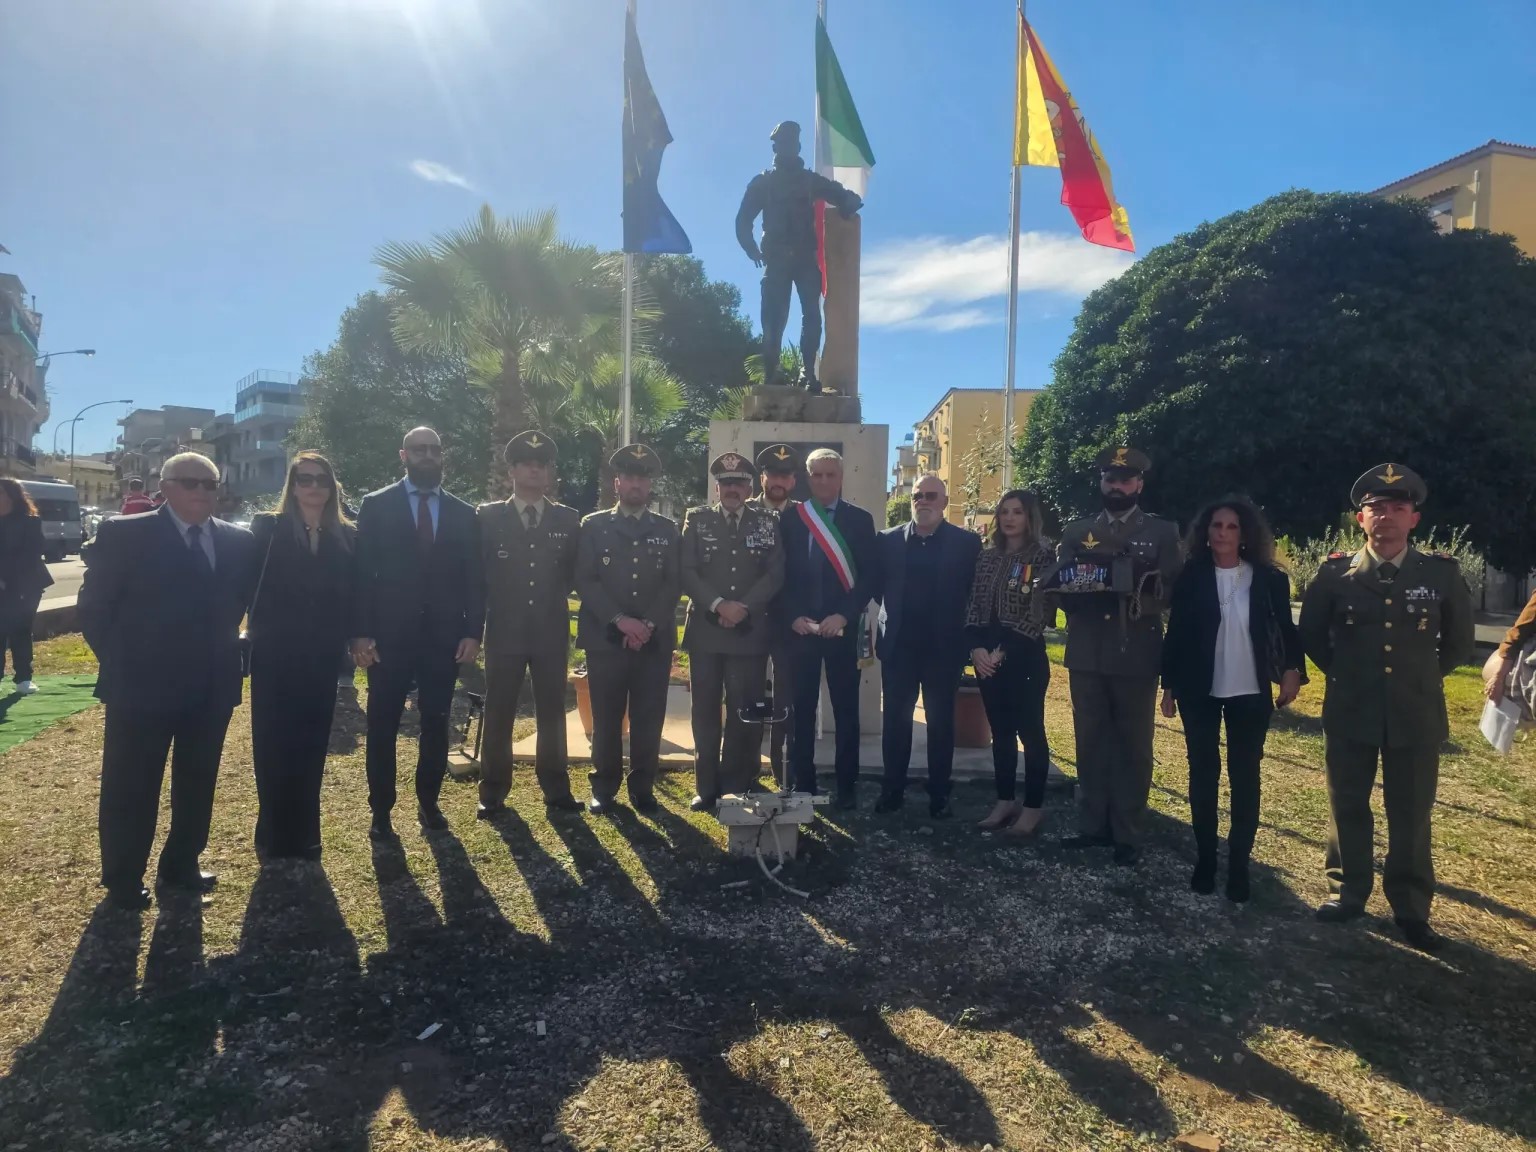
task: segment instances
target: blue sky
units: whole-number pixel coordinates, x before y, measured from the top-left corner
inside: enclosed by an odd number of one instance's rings
[[[340,311],[377,280],[369,257],[382,240],[420,238],[462,222],[484,199],[506,214],[555,204],[571,237],[616,249],[620,240],[619,119],[623,0],[55,0],[5,5],[0,20],[0,166],[0,270],[20,275],[44,312],[45,350],[95,346],[100,355],[57,360],[50,375],[56,420],[98,399],[233,407],[233,382],[255,367],[292,369],[332,339]],[[1102,143],[1142,252],[1199,223],[1288,188],[1371,189],[1494,137],[1536,145],[1536,6],[1528,0],[1233,3],[1187,0],[1033,0],[1029,15]],[[1013,51],[1012,0],[830,0],[828,25],[878,160],[867,205],[861,379],[867,421],[890,423],[893,443],[950,387],[1001,386]],[[769,161],[768,129],[781,118],[812,124],[814,0],[639,0],[639,25],[651,76],[676,138],[664,162],[662,190],[712,276],[737,282],[755,314],[756,274],[734,243],[731,220],[746,180]],[[1124,266],[1121,257],[1078,241],[1053,170],[1026,169],[1019,386],[1042,386],[1083,293]],[[78,433],[81,451],[109,447],[120,408],[90,413]]]

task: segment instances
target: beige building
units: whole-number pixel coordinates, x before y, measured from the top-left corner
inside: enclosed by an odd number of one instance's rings
[[[988,526],[1001,489],[1001,465],[1004,454],[1003,414],[1004,394],[1003,389],[950,389],[914,428],[913,463],[905,491],[918,476],[932,472],[945,482],[949,492],[948,519],[953,523],[982,530]],[[1028,410],[1040,390],[1015,390],[1014,440],[1023,429]]]
[[[33,310],[31,299],[20,279],[12,273],[0,274],[0,474],[25,478],[38,474],[38,460],[32,445],[35,435],[49,417],[49,406],[44,383],[45,369],[38,364],[42,316]]]
[[[121,490],[127,486],[119,482],[116,464],[103,452],[84,456],[76,455],[72,466],[68,454],[39,457],[39,469],[64,482],[73,484],[77,491],[81,508],[96,507],[116,512],[121,503]]]
[[[1524,253],[1536,256],[1536,148],[1491,140],[1485,144],[1420,171],[1376,190],[1373,194],[1386,198],[1409,197],[1423,201],[1434,222],[1446,233],[1456,229],[1479,228],[1512,235]]]

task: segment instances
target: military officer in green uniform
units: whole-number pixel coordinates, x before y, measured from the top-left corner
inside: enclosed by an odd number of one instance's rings
[[[1097,516],[1067,525],[1058,548],[1056,573],[1046,578],[1060,594],[1068,625],[1065,659],[1071,690],[1078,766],[1079,834],[1060,841],[1065,849],[1113,845],[1116,864],[1131,866],[1140,858],[1140,821],[1147,804],[1153,773],[1153,735],[1163,636],[1162,615],[1183,562],[1177,524],[1142,511],[1138,505],[1150,459],[1132,447],[1108,448],[1097,457],[1103,509]]]
[[[511,471],[513,494],[508,500],[482,504],[478,511],[484,568],[487,579],[487,619],[485,645],[486,693],[478,818],[490,820],[504,812],[512,771],[512,734],[524,678],[531,675],[537,726],[535,771],[548,811],[580,811],[583,807],[571,794],[567,765],[565,698],[569,655],[568,596],[573,587],[580,516],[576,510],[549,499],[558,447],[544,432],[529,430],[514,437],[504,448],[504,459]]]
[[[597,815],[612,812],[623,777],[622,728],[627,708],[630,733],[630,769],[626,789],[636,810],[652,814],[658,807],[654,794],[672,658],[676,643],[675,613],[680,599],[680,538],[675,522],[648,509],[653,478],[662,470],[657,454],[645,444],[631,444],[617,450],[610,459],[617,502],[613,508],[586,516],[580,525],[575,586],[582,602],[578,620],[578,644],[586,651],[593,721],[590,811]]]
[[[741,710],[762,699],[771,632],[769,606],[784,582],[784,559],[778,519],[773,513],[744,505],[752,484],[751,461],[734,451],[718,456],[710,465],[717,498],[716,503],[688,510],[682,533],[681,582],[690,601],[683,640],[690,662],[696,792],[691,804],[694,811],[712,810],[721,795],[746,792],[759,776],[761,737],[755,726],[741,717]],[[722,693],[724,698],[724,753],[722,758]]]
[[[788,780],[782,775],[787,759],[787,748],[793,725],[792,716],[787,713],[793,699],[792,657],[793,637],[789,621],[782,619],[777,597],[769,611],[771,636],[769,647],[772,669],[773,698],[776,712],[785,712],[785,718],[772,723],[768,730],[770,765],[775,780]],[[761,450],[755,458],[762,492],[747,501],[748,506],[768,512],[778,518],[786,511],[793,513],[795,502],[792,496],[802,464],[800,453],[790,445],[777,442]]]
[[[1428,923],[1435,881],[1431,853],[1431,814],[1436,792],[1440,746],[1449,734],[1442,678],[1474,655],[1475,636],[1470,593],[1455,558],[1417,551],[1409,540],[1428,490],[1421,478],[1406,466],[1389,463],[1371,469],[1355,483],[1351,496],[1368,543],[1359,552],[1334,554],[1324,561],[1304,597],[1299,628],[1305,652],[1327,676],[1323,715],[1331,821],[1326,861],[1330,899],[1317,909],[1318,920],[1338,923],[1363,915],[1373,884],[1373,825],[1371,797],[1380,760],[1389,836],[1382,885],[1399,927],[1413,947],[1435,952],[1445,941]]]

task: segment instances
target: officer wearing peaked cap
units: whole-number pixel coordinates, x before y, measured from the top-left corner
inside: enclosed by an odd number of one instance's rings
[[[675,522],[648,509],[653,478],[661,473],[661,460],[649,446],[631,443],[610,456],[616,505],[581,521],[575,581],[582,604],[578,619],[578,645],[586,651],[593,721],[590,811],[599,814],[611,811],[624,778],[622,728],[627,708],[630,722],[630,770],[627,783],[630,800],[641,813],[657,811],[654,789],[676,631],[674,620],[680,596],[679,572],[680,538]]]
[[[771,635],[769,607],[783,584],[784,561],[778,518],[771,512],[745,505],[752,481],[751,461],[736,452],[725,452],[710,464],[717,502],[689,510],[683,529],[681,571],[683,591],[691,598],[683,640],[690,657],[696,786],[693,810],[710,810],[721,795],[745,792],[758,780],[761,739],[755,727],[740,717],[741,709],[761,700]],[[721,722],[722,694],[725,708],[723,759]]]
[[[1065,663],[1069,672],[1078,760],[1079,834],[1062,841],[1064,847],[1114,846],[1116,864],[1133,865],[1140,856],[1140,817],[1146,807],[1152,781],[1156,699],[1162,654],[1162,614],[1183,562],[1177,526],[1138,507],[1146,473],[1152,466],[1146,454],[1129,446],[1106,448],[1096,459],[1103,511],[1065,527],[1057,552],[1058,570],[1044,579],[1055,582],[1068,623]]]
[[[482,504],[478,510],[483,566],[487,581],[486,690],[479,819],[494,819],[503,813],[512,777],[512,741],[519,697],[525,677],[531,677],[537,721],[536,776],[549,811],[580,811],[581,805],[571,794],[567,765],[565,698],[569,659],[568,596],[573,587],[580,513],[551,499],[557,446],[546,433],[532,429],[516,435],[502,451],[511,472],[512,494],[507,500]]]
[[[802,464],[801,453],[791,445],[776,442],[760,450],[755,459],[761,487],[760,494],[748,500],[747,504],[780,517],[795,506],[793,495]],[[771,639],[769,653],[772,664],[771,679],[775,704],[781,711],[789,706],[794,697],[793,666],[793,638],[788,621],[779,610],[783,594],[775,598],[770,608]],[[788,779],[782,775],[793,726],[792,714],[769,725],[768,733],[771,771],[775,779]]]
[[[1299,629],[1306,653],[1326,675],[1323,721],[1331,819],[1326,862],[1330,899],[1318,909],[1318,920],[1340,923],[1362,915],[1374,883],[1371,796],[1380,762],[1389,832],[1382,885],[1399,927],[1412,945],[1431,952],[1445,941],[1428,923],[1435,882],[1431,852],[1431,814],[1435,797],[1440,746],[1449,734],[1442,678],[1473,657],[1475,640],[1470,591],[1454,558],[1421,552],[1410,542],[1428,487],[1410,467],[1388,462],[1366,471],[1350,490],[1367,543],[1356,553],[1336,553],[1324,561],[1304,596]]]

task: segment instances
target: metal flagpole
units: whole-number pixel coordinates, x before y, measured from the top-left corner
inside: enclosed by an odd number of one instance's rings
[[[813,150],[812,169],[819,172],[823,169],[822,115],[820,85],[818,81],[815,86],[814,109]],[[826,0],[817,0],[817,9],[818,17],[824,25],[826,20],[827,10]]]
[[[1000,492],[1007,492],[1012,486],[1013,469],[1014,423],[1019,267],[1020,252],[1021,168],[1016,162],[1012,167],[1009,236],[1009,272],[1007,338],[1007,355],[1003,411],[1004,451]],[[1022,0],[1018,4],[1018,37],[1022,37],[1024,8]],[[1027,121],[1016,115],[1015,140]],[[1016,63],[1016,69],[1022,70],[1023,61],[1021,57]],[[1019,47],[1021,53],[1028,48],[1021,40]]]
[[[633,340],[633,299],[634,255],[626,251],[623,256],[622,331],[622,398],[621,402],[622,422],[621,446],[632,443],[632,387],[631,383]],[[636,0],[627,0],[628,16],[634,20],[636,13]]]

